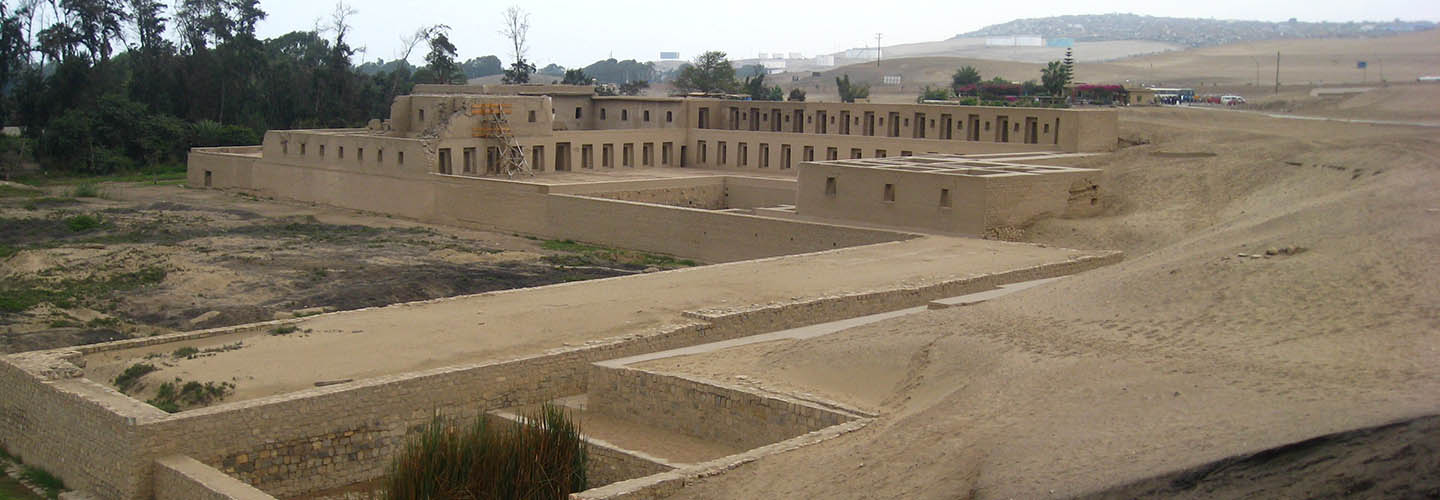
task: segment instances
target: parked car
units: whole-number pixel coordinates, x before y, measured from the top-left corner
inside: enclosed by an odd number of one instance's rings
[[[1234,95],[1226,95],[1220,97],[1220,103],[1227,105],[1237,105],[1244,104],[1247,102],[1243,97]]]

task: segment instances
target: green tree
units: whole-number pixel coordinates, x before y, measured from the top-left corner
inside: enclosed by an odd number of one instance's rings
[[[571,85],[588,85],[592,83],[594,79],[586,75],[583,69],[571,69],[565,71],[563,80],[561,82],[562,84]]]
[[[500,74],[504,72],[503,64],[499,58],[493,55],[489,55],[470,59],[461,64],[461,69],[466,78],[476,78],[493,75]]]
[[[440,30],[429,39],[430,52],[424,58],[431,73],[434,83],[449,84],[464,83],[465,79],[456,62],[457,49],[448,39],[447,30]]]
[[[954,95],[951,89],[943,86],[933,88],[927,85],[917,99],[917,102],[923,102],[929,100],[950,100]]]
[[[870,87],[867,83],[863,85],[852,84],[847,73],[843,78],[839,77],[836,78],[837,89],[842,102],[850,103],[854,103],[857,99],[868,98]]]
[[[769,87],[764,85],[765,76],[763,73],[752,77],[746,77],[743,86],[744,92],[751,96],[751,100],[768,101],[780,101],[784,99],[784,95],[783,91],[779,86]]]
[[[957,70],[952,76],[952,88],[957,88],[977,84],[983,79],[977,69],[972,66],[966,65]]]
[[[728,59],[725,52],[717,51],[708,51],[697,57],[693,62],[682,67],[679,74],[673,82],[674,87],[683,91],[700,92],[727,92],[735,89],[735,69]]]
[[[1047,92],[1052,96],[1061,96],[1069,82],[1071,77],[1069,66],[1060,61],[1050,61],[1042,71],[1041,84]]]

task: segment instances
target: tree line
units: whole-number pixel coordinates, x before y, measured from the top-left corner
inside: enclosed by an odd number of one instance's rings
[[[529,15],[515,6],[503,12],[501,32],[512,43],[511,63],[507,68],[493,55],[458,62],[448,25],[423,26],[406,39],[396,60],[354,64],[357,52],[351,36],[355,10],[342,3],[312,28],[260,40],[255,27],[268,16],[257,0],[178,0],[173,11],[160,0],[19,0],[0,3],[0,122],[23,129],[23,139],[0,138],[0,149],[12,151],[25,147],[49,171],[97,174],[182,162],[189,147],[259,144],[264,130],[359,127],[371,118],[387,116],[394,97],[410,93],[416,83],[462,83],[470,78],[503,74],[505,82],[526,83],[536,68],[526,58]],[[407,62],[413,50],[425,51],[423,67]],[[650,77],[629,67],[620,70]]]

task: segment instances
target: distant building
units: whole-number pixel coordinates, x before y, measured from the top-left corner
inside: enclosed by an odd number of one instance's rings
[[[1047,40],[1046,46],[1051,47],[1073,47],[1075,42],[1073,38],[1053,38]]]
[[[822,67],[831,67],[835,65],[835,55],[820,55],[812,59],[812,64]]]
[[[902,75],[885,75],[883,78],[883,83],[886,85],[900,85],[902,81]]]
[[[662,51],[660,54],[660,60],[676,60],[680,59],[679,52],[666,51]]]

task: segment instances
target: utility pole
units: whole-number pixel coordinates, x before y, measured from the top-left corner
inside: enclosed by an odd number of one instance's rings
[[[881,53],[881,45],[882,33],[877,32],[875,35],[877,43],[876,44],[876,67],[879,68],[880,67]]]
[[[1274,93],[1278,94],[1280,87],[1280,52],[1277,51],[1276,60],[1275,83],[1275,88]]]

